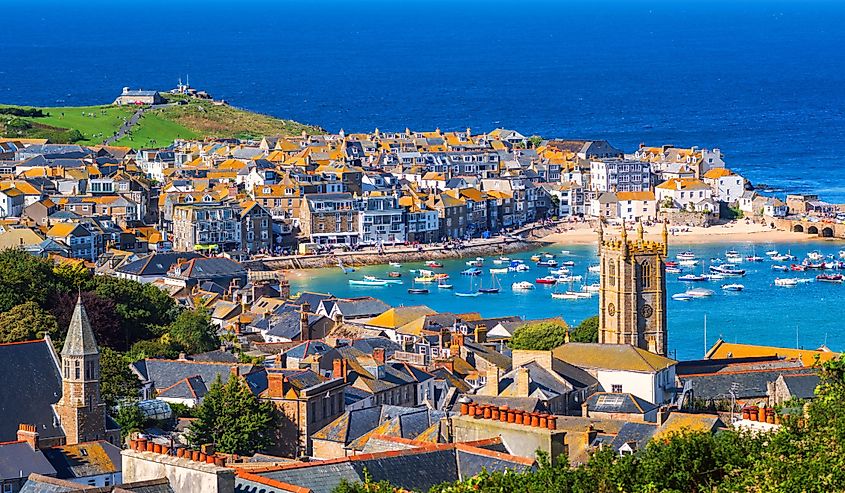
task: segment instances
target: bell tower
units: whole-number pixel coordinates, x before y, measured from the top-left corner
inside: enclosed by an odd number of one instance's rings
[[[89,441],[109,439],[106,429],[106,416],[105,403],[101,402],[99,383],[100,365],[98,347],[80,296],[75,307],[61,354],[62,396],[55,407],[66,437],[66,444],[70,445]]]
[[[601,271],[599,313],[599,344],[629,344],[663,356],[667,355],[667,329],[666,306],[665,269],[664,261],[668,252],[668,233],[664,222],[661,242],[644,240],[641,221],[637,225],[637,238],[629,241],[623,220],[621,236],[617,239],[606,239],[601,223],[599,227],[599,251]]]

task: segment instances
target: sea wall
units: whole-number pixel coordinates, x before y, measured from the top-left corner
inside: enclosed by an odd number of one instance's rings
[[[507,239],[499,241],[465,246],[459,249],[439,247],[426,245],[424,250],[420,251],[412,247],[397,249],[382,253],[368,251],[364,252],[342,252],[329,254],[283,257],[246,262],[247,266],[255,267],[259,263],[272,270],[283,270],[336,267],[340,261],[347,266],[374,265],[396,262],[401,263],[446,259],[454,259],[493,256],[534,249],[542,247],[544,243],[536,241]]]

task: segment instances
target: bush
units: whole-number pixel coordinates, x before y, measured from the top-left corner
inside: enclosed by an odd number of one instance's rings
[[[516,329],[509,343],[510,349],[525,350],[550,350],[564,344],[569,325],[562,321],[542,321],[544,322],[530,323],[522,326]]]

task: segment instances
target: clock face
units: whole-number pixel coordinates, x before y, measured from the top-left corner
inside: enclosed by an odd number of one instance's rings
[[[607,311],[609,316],[611,317],[615,316],[616,312],[616,308],[614,303],[610,303],[607,307]]]
[[[641,313],[644,318],[649,318],[653,315],[654,311],[651,305],[647,304],[644,304],[641,309]]]

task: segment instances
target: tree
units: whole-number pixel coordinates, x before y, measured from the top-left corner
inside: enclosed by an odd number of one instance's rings
[[[90,280],[86,288],[92,290],[101,298],[111,300],[114,304],[114,312],[118,315],[122,332],[126,337],[128,346],[139,340],[151,339],[162,335],[162,328],[173,322],[178,314],[178,308],[174,300],[163,291],[155,286],[142,284],[134,281],[107,276],[96,276]]]
[[[114,418],[117,423],[120,427],[121,435],[121,439],[125,438],[128,434],[137,431],[141,431],[144,427],[146,421],[142,412],[138,406],[136,402],[126,403],[118,408],[118,412]]]
[[[526,324],[516,329],[509,344],[510,349],[537,350],[550,350],[564,344],[567,331],[569,330],[567,324],[562,321],[546,321]]]
[[[99,345],[121,350],[127,350],[127,337],[122,331],[119,319],[115,317],[115,304],[111,300],[101,297],[91,291],[83,291],[81,295],[82,301],[96,339]],[[67,292],[56,295],[51,310],[59,325],[59,330],[56,336],[56,341],[64,341],[75,307],[79,293]]]
[[[216,334],[216,329],[211,323],[209,312],[201,310],[186,310],[182,311],[174,322],[169,326],[168,331],[172,343],[179,347],[187,353],[194,354],[212,350],[219,346],[219,340]]]
[[[107,347],[100,346],[100,389],[102,398],[109,407],[113,407],[123,400],[137,399],[141,386],[139,379],[130,369],[128,359],[122,354]]]
[[[5,312],[16,306],[31,300],[43,308],[54,291],[52,264],[47,260],[29,254],[21,250],[13,249],[0,250],[0,312]]]
[[[32,301],[28,301],[0,314],[0,343],[17,342],[40,338],[47,334],[55,336],[58,331],[58,325],[54,316],[47,311],[42,309],[38,304]]]
[[[598,343],[598,335],[599,319],[598,314],[594,316],[585,319],[571,332],[570,337],[571,342],[594,343]]]
[[[145,359],[151,358],[172,359],[178,357],[179,351],[170,344],[157,340],[145,340],[136,342],[126,354],[126,358],[129,362],[133,362]]]
[[[271,402],[261,401],[252,392],[249,386],[240,377],[232,377],[224,385],[218,376],[195,411],[196,419],[191,423],[188,433],[188,439],[193,446],[213,443],[220,452],[248,455],[267,448],[275,443],[275,431],[279,419],[278,412]]]

